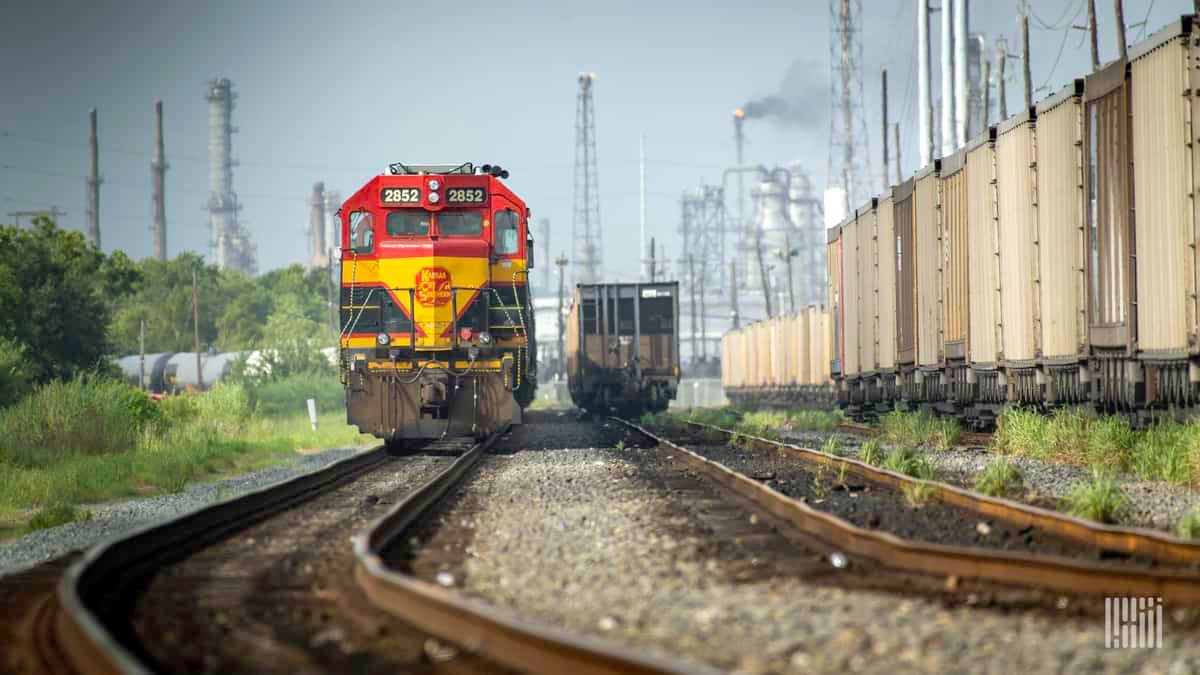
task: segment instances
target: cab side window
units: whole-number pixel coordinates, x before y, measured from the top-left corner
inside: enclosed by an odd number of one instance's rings
[[[373,249],[374,238],[373,219],[372,214],[367,211],[356,211],[351,213],[349,218],[350,242],[350,249],[356,253],[370,253]]]
[[[517,211],[506,209],[496,213],[494,226],[495,246],[495,254],[500,255],[511,255],[519,252],[519,221]]]

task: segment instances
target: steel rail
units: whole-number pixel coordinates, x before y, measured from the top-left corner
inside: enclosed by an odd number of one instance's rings
[[[973,578],[1020,586],[1041,588],[1079,595],[1142,595],[1168,598],[1175,603],[1200,604],[1200,574],[1176,569],[1138,569],[1120,568],[1065,557],[990,550],[913,541],[875,530],[863,529],[776,491],[757,481],[659,436],[628,420],[617,421],[669,448],[690,468],[745,498],[760,508],[795,525],[843,552],[872,560],[891,568],[961,579]],[[847,462],[848,471],[855,468],[854,460],[835,458]],[[765,439],[753,439],[760,442],[775,445]],[[717,429],[706,425],[695,425],[700,428]]]
[[[325,493],[350,481],[384,463],[389,455],[381,446],[354,455],[323,468],[198,510],[176,519],[143,528],[133,533],[95,546],[67,570],[58,586],[53,642],[74,672],[91,674],[150,673],[152,669],[118,623],[127,618],[121,607],[107,606],[107,600],[116,593],[122,596],[121,603],[131,603],[141,584],[157,568],[269,516]]]
[[[1195,565],[1200,569],[1200,545],[1165,533],[1142,528],[1104,524],[1079,518],[1063,513],[999,497],[993,497],[939,481],[923,481],[850,458],[837,456],[812,449],[741,433],[701,423],[688,421],[689,426],[729,438],[736,434],[743,443],[765,449],[778,451],[804,462],[839,468],[845,466],[849,472],[871,482],[898,489],[920,483],[931,486],[933,499],[976,513],[983,517],[1000,519],[1023,526],[1032,526],[1065,539],[1106,550],[1131,555],[1138,555],[1164,562]]]
[[[404,537],[475,465],[499,435],[499,433],[472,448],[443,472],[409,495],[352,540],[357,561],[355,576],[358,585],[377,607],[436,637],[458,645],[466,651],[518,670],[536,673],[577,673],[582,674],[711,672],[708,667],[690,662],[640,654],[599,639],[571,634],[559,629],[523,620],[513,614],[394,569],[385,562],[383,552]]]

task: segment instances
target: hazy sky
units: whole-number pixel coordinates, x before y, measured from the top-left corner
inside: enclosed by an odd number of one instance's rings
[[[530,203],[535,217],[551,219],[553,250],[570,249],[576,75],[594,71],[604,257],[609,277],[637,273],[638,133],[647,135],[649,231],[677,255],[681,190],[717,181],[733,160],[731,110],[750,99],[775,93],[788,73],[791,87],[808,93],[799,123],[747,122],[747,162],[769,164],[803,161],[818,188],[825,186],[829,115],[829,10],[828,1],[640,2],[241,2],[0,0],[0,221],[11,211],[58,206],[68,212],[63,224],[79,230],[84,220],[88,108],[100,111],[101,223],[104,249],[123,249],[136,259],[150,254],[152,102],[161,97],[165,107],[169,255],[188,250],[207,252],[207,79],[229,77],[238,96],[234,116],[234,185],[265,270],[307,259],[307,199],[315,180],[347,196],[392,161],[500,163],[511,171],[510,185]],[[862,0],[864,85],[874,185],[879,183],[878,69],[889,67],[892,119],[900,122],[906,174],[916,164],[915,0]],[[1032,0],[1033,86],[1050,85],[1038,98],[1088,70],[1085,33],[1060,27],[1084,23],[1084,0]],[[1019,45],[1014,0],[971,3],[971,28]],[[1191,0],[1125,0],[1127,23],[1147,22],[1150,33],[1192,7]],[[1102,61],[1115,55],[1111,1],[1099,5]],[[1020,63],[1009,63],[1009,110],[1020,106]],[[935,91],[938,20],[934,17]],[[1130,27],[1130,43],[1147,29]]]

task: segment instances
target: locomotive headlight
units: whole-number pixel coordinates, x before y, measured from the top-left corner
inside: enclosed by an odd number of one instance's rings
[[[479,331],[477,338],[479,343],[485,346],[492,344],[493,339],[489,332],[485,331]]]
[[[382,346],[387,346],[390,342],[390,337],[388,333],[379,333],[377,336],[377,343]]]
[[[440,199],[439,193],[435,192],[429,192],[428,199],[429,203],[434,204],[438,203]]]
[[[434,191],[438,190],[440,187],[440,182],[434,178],[433,180],[428,181],[428,186],[429,190]]]

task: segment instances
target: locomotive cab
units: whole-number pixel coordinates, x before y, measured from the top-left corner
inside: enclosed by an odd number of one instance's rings
[[[397,164],[388,175],[376,176],[344,204],[341,215],[344,246],[342,255],[341,358],[349,421],[365,432],[396,441],[472,433],[481,436],[519,419],[519,409],[531,401],[535,384],[532,314],[527,282],[531,244],[527,235],[528,207],[499,180],[498,171],[476,173],[470,165],[415,167]]]

